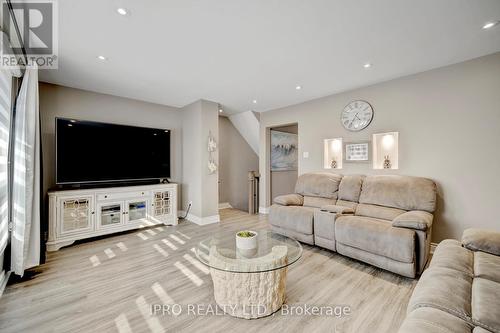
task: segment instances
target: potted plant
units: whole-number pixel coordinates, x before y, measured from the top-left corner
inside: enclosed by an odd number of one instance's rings
[[[245,231],[240,231],[236,233],[236,247],[239,249],[247,250],[254,249],[257,247],[257,237],[258,233],[254,231],[244,230]]]

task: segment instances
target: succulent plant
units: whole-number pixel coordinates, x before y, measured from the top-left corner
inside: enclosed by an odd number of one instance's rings
[[[241,231],[237,233],[237,236],[240,237],[248,238],[250,237],[254,237],[256,234],[250,231]]]

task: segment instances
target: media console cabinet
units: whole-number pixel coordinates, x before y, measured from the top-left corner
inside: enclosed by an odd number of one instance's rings
[[[71,244],[77,240],[159,224],[172,225],[177,225],[178,221],[177,212],[177,184],[157,184],[151,185],[105,188],[58,190],[49,192],[49,234],[47,244],[47,251],[56,251],[63,247]]]

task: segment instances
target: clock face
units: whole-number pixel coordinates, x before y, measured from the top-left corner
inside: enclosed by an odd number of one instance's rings
[[[342,112],[341,119],[342,124],[347,130],[352,131],[359,131],[367,127],[371,122],[373,118],[373,109],[370,104],[364,101],[358,100],[350,103],[344,108]]]

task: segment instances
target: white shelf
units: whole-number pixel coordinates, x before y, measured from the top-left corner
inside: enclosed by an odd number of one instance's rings
[[[387,169],[391,170],[398,169],[398,157],[399,149],[398,145],[399,133],[397,132],[387,132],[383,133],[373,134],[373,169]],[[385,165],[386,157],[388,157],[388,163],[390,167],[388,169]]]
[[[331,139],[324,139],[324,169],[342,169],[343,155],[343,138],[333,138]],[[336,168],[332,167],[332,161],[336,161]]]

